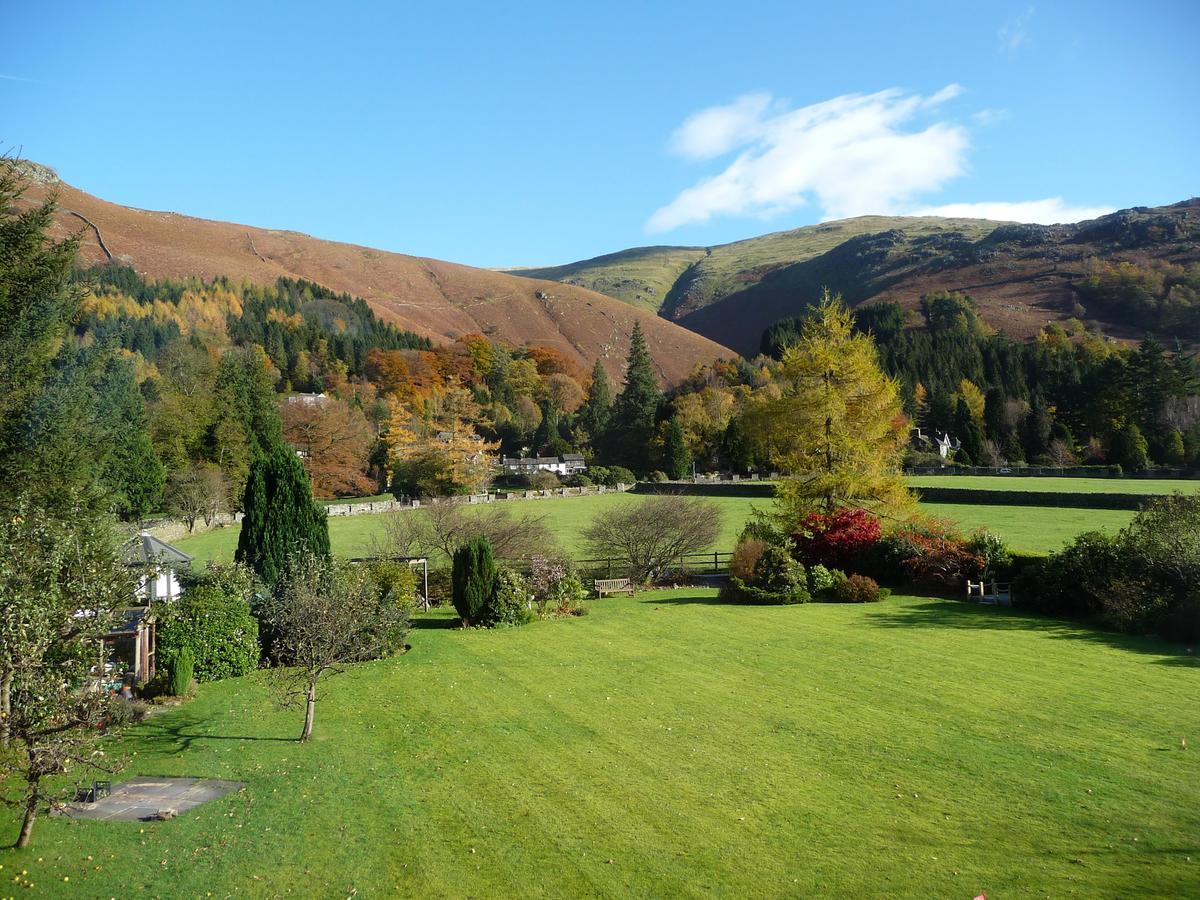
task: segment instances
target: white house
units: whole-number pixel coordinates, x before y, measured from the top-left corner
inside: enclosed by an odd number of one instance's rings
[[[522,475],[529,475],[539,471],[547,471],[562,476],[567,476],[576,474],[586,471],[587,467],[582,454],[568,454],[563,456],[553,457],[537,457],[503,458],[502,464],[505,474]]]
[[[935,431],[927,434],[922,428],[913,428],[910,437],[912,446],[916,449],[928,452],[936,450],[942,460],[948,459],[950,453],[961,448],[961,443],[958,439],[951,437],[948,433]]]

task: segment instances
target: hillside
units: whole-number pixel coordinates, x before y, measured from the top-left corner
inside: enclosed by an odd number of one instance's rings
[[[381,318],[439,342],[477,331],[513,345],[542,345],[557,348],[588,367],[601,358],[611,377],[619,378],[634,320],[640,320],[662,381],[673,384],[684,377],[699,363],[733,355],[726,347],[615,299],[588,289],[314,238],[304,234],[201,219],[170,212],[146,211],[104,201],[59,180],[53,170],[30,164],[32,181],[25,200],[39,200],[52,190],[58,191],[60,211],[57,229],[61,233],[84,231],[82,255],[85,264],[118,261],[149,277],[223,276],[268,284],[281,277],[301,278],[364,298]]]
[[[915,309],[922,294],[943,289],[970,293],[987,323],[1016,337],[1032,336],[1050,321],[1085,316],[1113,335],[1136,337],[1155,324],[1128,310],[1092,306],[1081,310],[1079,286],[1097,262],[1155,267],[1190,265],[1200,260],[1200,199],[1170,206],[1127,210],[1077,225],[1043,226],[960,219],[867,216],[781,232],[711,248],[654,247],[634,249],[564,266],[515,272],[588,287],[646,308],[657,308],[662,316],[749,354],[756,351],[763,330],[775,320],[799,313],[826,285],[854,304],[884,298]],[[1186,329],[1157,329],[1162,336],[1193,342],[1200,338]]]

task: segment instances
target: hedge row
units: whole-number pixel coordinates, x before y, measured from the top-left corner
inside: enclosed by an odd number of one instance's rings
[[[775,485],[767,482],[739,481],[733,482],[695,483],[687,482],[639,482],[631,491],[635,493],[648,494],[673,494],[677,495],[769,498],[775,495]]]
[[[915,487],[914,491],[921,501],[933,503],[972,504],[1123,510],[1137,510],[1158,495],[1123,494],[1119,493],[1051,492],[940,487]]]

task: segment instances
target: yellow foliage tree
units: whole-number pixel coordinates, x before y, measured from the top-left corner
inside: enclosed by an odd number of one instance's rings
[[[785,351],[782,363],[784,389],[778,399],[765,398],[750,404],[745,422],[747,432],[785,476],[777,490],[777,512],[785,527],[792,528],[809,512],[830,513],[842,507],[864,508],[884,517],[899,518],[910,514],[915,502],[902,478],[901,461],[910,425],[902,410],[898,383],[883,374],[872,337],[852,331],[853,317],[841,300],[826,293],[814,313],[805,321],[800,341]]]
[[[959,395],[966,404],[970,412],[973,421],[982,427],[984,421],[985,401],[985,395],[981,389],[968,379],[963,378],[959,386]]]
[[[396,403],[387,436],[390,462],[394,468],[421,460],[437,472],[437,479],[446,493],[476,492],[485,488],[497,469],[495,453],[500,444],[484,441],[469,422],[481,412],[467,390],[455,389],[405,403]]]

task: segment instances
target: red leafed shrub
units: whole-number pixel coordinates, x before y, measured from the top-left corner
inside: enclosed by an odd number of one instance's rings
[[[968,550],[964,542],[951,537],[911,532],[906,537],[914,553],[901,563],[913,582],[961,588],[968,579],[981,579],[986,563],[983,557]]]
[[[881,522],[867,510],[845,508],[831,514],[811,513],[802,521],[800,531],[792,537],[799,556],[807,565],[820,564],[828,567],[853,568],[852,563],[873,546],[881,537]]]

